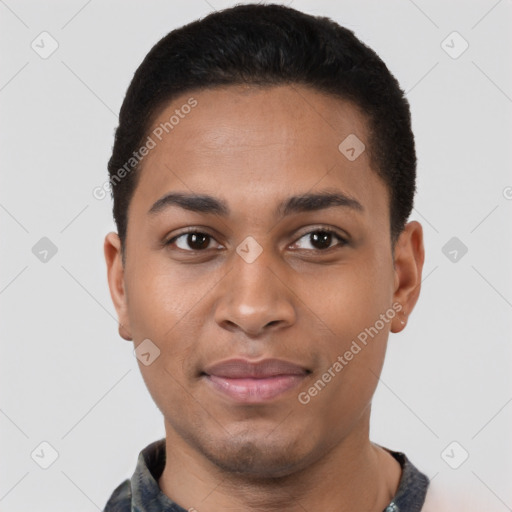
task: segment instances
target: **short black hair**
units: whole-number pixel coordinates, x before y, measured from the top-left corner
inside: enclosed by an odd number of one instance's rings
[[[277,4],[246,4],[211,13],[207,16],[172,31],[155,44],[136,71],[128,89],[121,108],[111,157],[108,163],[109,178],[113,200],[113,213],[124,252],[129,208],[138,180],[141,165],[133,155],[145,142],[154,119],[171,100],[187,92],[229,85],[251,84],[256,86],[303,85],[352,103],[365,115],[369,132],[366,146],[373,170],[385,181],[390,199],[390,233],[393,244],[403,229],[412,210],[416,184],[416,156],[409,104],[396,79],[376,53],[357,38],[352,31],[339,25],[327,17],[317,17]]]

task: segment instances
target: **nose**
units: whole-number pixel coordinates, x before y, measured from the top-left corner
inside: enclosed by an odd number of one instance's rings
[[[282,272],[278,271],[279,266],[272,263],[265,250],[254,262],[248,263],[238,255],[234,255],[234,264],[217,289],[218,296],[216,301],[215,320],[220,327],[232,331],[243,331],[246,335],[254,337],[262,335],[271,330],[276,330],[294,325],[296,317],[296,310],[293,303],[293,293],[285,283],[285,277]]]

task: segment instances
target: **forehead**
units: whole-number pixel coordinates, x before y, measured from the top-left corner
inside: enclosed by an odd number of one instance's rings
[[[273,195],[281,197],[287,193],[302,193],[318,185],[324,187],[341,186],[346,193],[364,201],[379,185],[381,196],[383,184],[371,167],[368,151],[362,150],[368,143],[366,120],[358,108],[346,101],[297,85],[286,85],[277,87],[232,86],[193,91],[175,99],[161,110],[155,119],[148,134],[154,142],[154,146],[142,162],[140,179],[133,200],[146,204],[152,203],[166,192],[175,189],[219,195],[244,206],[251,199],[271,202]]]
[[[203,151],[224,153],[229,152],[241,152],[300,140],[301,144],[296,146],[294,150],[332,147],[336,149],[341,141],[350,134],[358,134],[360,138],[366,138],[367,127],[363,114],[350,102],[295,84],[271,87],[241,86],[231,86],[195,91],[175,99],[163,109],[153,123],[152,131],[165,131],[158,137],[165,146],[179,145],[181,151],[197,153]],[[187,107],[194,102],[194,108]]]

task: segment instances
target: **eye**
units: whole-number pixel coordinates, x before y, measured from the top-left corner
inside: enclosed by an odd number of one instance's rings
[[[337,246],[343,246],[348,243],[346,239],[333,230],[328,228],[321,228],[306,233],[300,237],[297,241],[292,244],[291,249],[324,251]],[[212,236],[204,232],[191,230],[177,235],[168,240],[165,244],[167,246],[174,246],[183,251],[192,252],[196,251],[199,252],[209,249],[222,247]]]
[[[212,248],[211,244],[214,240],[214,238],[206,233],[195,231],[190,231],[176,236],[167,241],[165,245],[175,245],[180,249],[186,251],[200,251]]]
[[[292,246],[293,249],[318,250],[322,251],[337,246],[335,245],[343,246],[347,244],[347,240],[333,230],[324,228],[311,231],[305,234],[296,241]]]

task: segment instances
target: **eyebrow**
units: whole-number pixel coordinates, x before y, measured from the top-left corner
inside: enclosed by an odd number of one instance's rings
[[[281,202],[276,208],[275,213],[278,216],[286,216],[297,213],[320,210],[333,207],[345,207],[360,212],[364,211],[362,204],[354,198],[347,195],[341,192],[326,191],[324,192],[303,194],[290,197]],[[165,195],[156,201],[149,210],[147,214],[155,215],[172,206],[177,206],[187,210],[199,213],[210,214],[226,217],[230,215],[230,209],[225,201],[209,195],[199,194],[191,194],[178,192],[174,192]]]

